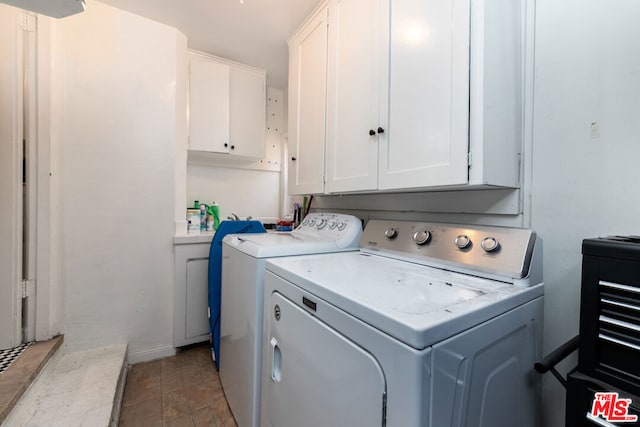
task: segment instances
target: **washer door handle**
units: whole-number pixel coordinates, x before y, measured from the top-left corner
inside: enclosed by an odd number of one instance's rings
[[[272,381],[277,382],[281,382],[281,363],[282,357],[280,348],[278,342],[275,338],[271,338],[270,342],[272,367],[271,368],[271,377]]]

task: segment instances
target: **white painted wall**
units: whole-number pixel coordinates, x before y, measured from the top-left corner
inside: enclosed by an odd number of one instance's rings
[[[231,168],[191,164],[188,166],[187,181],[187,204],[192,207],[194,199],[209,205],[214,200],[220,205],[221,219],[225,219],[229,214],[234,213],[242,218],[249,216],[256,218],[278,218],[280,214],[280,172]]]
[[[578,333],[582,239],[612,234],[640,234],[640,201],[637,196],[640,171],[637,162],[640,156],[640,52],[638,48],[640,3],[633,1],[569,1],[537,0],[536,67],[534,123],[532,203],[532,226],[544,238],[545,314],[545,353]],[[544,426],[562,426],[564,413],[564,391],[554,379],[548,378],[544,385]],[[591,132],[591,122],[597,123],[597,136]],[[569,368],[575,366],[575,360],[567,364]]]
[[[176,105],[176,92],[186,77],[178,66],[186,49],[186,39],[177,30],[97,2],[89,2],[86,12],[57,21],[54,26],[54,84],[60,88],[54,101],[55,108],[61,111],[60,123],[51,123],[56,129],[55,149],[59,151],[62,233],[56,236],[62,240],[62,278],[66,286],[65,342],[75,348],[86,348],[124,342],[129,342],[130,361],[172,354],[173,300],[173,264],[174,196],[177,139],[184,130],[183,116],[177,113],[187,107]]]

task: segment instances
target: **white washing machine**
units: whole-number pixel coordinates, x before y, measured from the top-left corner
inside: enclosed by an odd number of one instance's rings
[[[363,233],[359,252],[272,259],[267,262],[265,277],[265,297],[263,342],[266,352],[263,362],[261,425],[282,427],[347,426],[481,426],[492,427],[535,426],[540,424],[540,382],[532,367],[540,356],[543,313],[543,293],[540,239],[530,230],[505,228],[390,221],[370,221]]]
[[[328,213],[312,213],[292,232],[281,233],[245,234],[228,235],[223,239],[220,337],[220,379],[230,407],[239,427],[258,426],[259,422],[262,356],[263,283],[265,262],[267,258],[297,255],[350,251],[357,251],[362,230],[362,221],[354,216]]]

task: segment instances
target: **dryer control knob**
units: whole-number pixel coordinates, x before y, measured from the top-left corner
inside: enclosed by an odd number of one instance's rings
[[[425,245],[429,243],[431,239],[431,232],[425,229],[421,229],[421,230],[416,231],[413,236],[413,240],[417,245],[421,246]]]
[[[464,249],[468,247],[471,243],[471,242],[470,238],[466,235],[460,235],[458,236],[457,236],[454,242],[456,246],[460,249]]]
[[[389,228],[385,230],[384,234],[386,238],[391,240],[396,238],[398,235],[398,233],[396,229],[392,228]]]
[[[499,249],[500,245],[498,241],[493,237],[487,237],[481,241],[481,247],[487,252],[493,252]]]
[[[333,221],[329,224],[329,229],[333,230],[337,227],[337,223]]]
[[[316,227],[320,230],[326,227],[327,223],[327,221],[326,219],[322,219],[317,223]]]
[[[342,222],[339,222],[337,225],[338,230],[342,231],[343,230],[345,229],[347,224]]]

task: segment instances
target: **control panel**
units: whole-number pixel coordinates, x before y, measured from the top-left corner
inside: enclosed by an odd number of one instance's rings
[[[309,236],[324,240],[335,241],[339,247],[345,247],[351,244],[355,239],[356,241],[360,238],[362,231],[362,221],[357,217],[350,215],[330,213],[309,213],[298,227],[291,233],[295,235]]]
[[[371,220],[366,226],[359,245],[363,250],[371,252],[384,252],[394,256],[420,263],[431,264],[437,263],[462,267],[521,279],[527,275],[536,237],[532,230],[503,227],[479,226],[401,221],[393,221]]]

